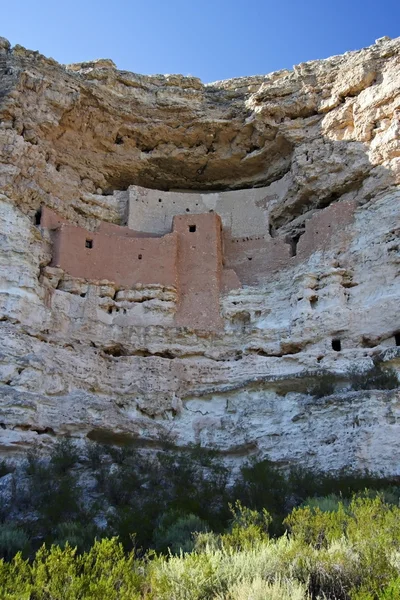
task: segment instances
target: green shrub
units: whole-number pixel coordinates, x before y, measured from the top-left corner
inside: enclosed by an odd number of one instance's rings
[[[71,521],[69,522],[59,523],[56,527],[51,540],[52,544],[60,546],[61,548],[65,548],[67,544],[73,548],[77,548],[79,552],[90,549],[98,533],[99,533],[96,527],[93,523],[82,523],[84,522]]]
[[[233,518],[229,531],[221,536],[222,545],[227,548],[231,548],[235,550],[241,550],[257,546],[262,541],[268,540],[268,529],[272,521],[272,519],[268,512],[264,509],[260,512],[242,506],[241,501],[237,501],[234,507],[230,506]]]
[[[316,548],[327,547],[331,541],[340,539],[345,534],[348,516],[343,505],[341,502],[333,512],[324,512],[317,506],[312,508],[308,506],[301,507],[294,509],[284,522],[293,537],[302,543]]]
[[[348,503],[342,501],[341,497],[334,494],[329,495],[324,497],[307,498],[302,505],[301,508],[306,506],[312,509],[318,509],[322,512],[336,512],[339,508],[340,503],[346,504]]]
[[[379,595],[379,600],[398,600],[400,597],[400,577],[396,577],[396,578],[389,582],[387,586]],[[356,596],[354,596],[354,600],[358,600]],[[353,600],[353,596],[352,599]]]
[[[156,550],[164,552],[170,551],[173,554],[178,554],[181,552],[188,552],[192,551],[195,545],[195,534],[207,531],[208,527],[207,523],[195,515],[191,514],[181,516],[175,511],[169,511],[161,516],[158,526],[155,530],[154,535],[154,546]]]
[[[334,498],[318,498],[314,506],[304,506],[293,511],[286,521],[291,533],[274,539],[267,536],[267,528],[270,520],[267,514],[245,508],[238,502],[234,508],[230,531],[225,534],[205,533],[198,535],[195,551],[166,556],[152,553],[142,559],[124,551],[123,545],[115,539],[97,540],[89,550],[81,554],[67,543],[62,547],[40,548],[32,562],[26,561],[18,554],[10,562],[0,561],[0,600],[258,600],[398,600],[400,588],[400,508],[386,503],[378,494],[371,498],[368,491],[362,497],[356,497],[346,505]],[[158,529],[166,531],[180,522],[177,513],[169,512],[160,520]],[[78,525],[64,523],[57,528],[70,538],[80,532]],[[324,502],[333,506],[334,510],[323,512]],[[195,523],[195,518],[187,514],[186,523]],[[184,531],[188,532],[193,526],[188,526]]]
[[[71,439],[67,437],[60,439],[55,443],[51,453],[50,461],[53,468],[54,473],[59,474],[64,474],[71,470],[77,463],[79,459],[79,453],[77,447]]]
[[[92,470],[96,471],[102,468],[104,462],[104,458],[108,455],[107,449],[101,444],[94,442],[89,442],[86,444],[85,451],[86,459],[89,465]]]
[[[0,524],[0,558],[3,558],[8,561],[10,560],[19,552],[26,554],[30,551],[30,539],[26,532],[21,528],[14,524]]]
[[[225,594],[215,596],[215,600],[306,600],[307,596],[307,591],[305,586],[295,581],[278,581],[271,583],[264,580],[260,577],[255,577],[254,579],[246,580],[238,582],[229,587]]]

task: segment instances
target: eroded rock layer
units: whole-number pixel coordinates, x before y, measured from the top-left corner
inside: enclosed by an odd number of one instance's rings
[[[118,71],[110,59],[66,66],[0,39],[0,450],[16,456],[35,442],[48,446],[59,435],[118,443],[134,442],[151,448],[167,435],[179,446],[192,442],[217,448],[230,459],[266,455],[280,464],[296,463],[313,468],[338,469],[345,465],[399,474],[400,393],[382,377],[374,389],[359,373],[400,371],[400,40],[382,39],[369,48],[324,60],[301,64],[288,71],[203,85],[197,78],[176,75],[150,77]],[[49,207],[70,224],[91,231],[114,225],[134,227],[139,221],[154,224],[154,235],[165,234],[166,221],[140,214],[130,223],[126,203],[139,187],[149,188],[145,196],[170,208],[177,194],[190,190],[193,202],[221,214],[224,239],[224,266],[236,274],[219,294],[219,327],[213,330],[173,319],[180,301],[175,286],[77,278],[53,265],[53,239],[40,224],[40,208]],[[234,219],[227,210],[223,195],[234,203]]]

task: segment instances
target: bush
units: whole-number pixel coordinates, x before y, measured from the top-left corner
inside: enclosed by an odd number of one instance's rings
[[[306,586],[294,581],[277,581],[273,583],[268,582],[259,577],[255,577],[254,579],[242,581],[234,584],[228,588],[226,594],[216,596],[214,600],[305,600],[307,595],[306,591]]]
[[[18,552],[28,554],[30,547],[30,539],[26,532],[21,528],[14,524],[0,524],[0,558],[3,558],[8,561],[12,559]]]
[[[5,600],[138,600],[245,600],[398,600],[400,588],[400,508],[386,503],[380,496],[370,497],[368,491],[363,497],[355,498],[346,505],[339,501],[332,511],[323,512],[318,506],[306,506],[294,510],[286,521],[291,532],[275,539],[268,537],[266,529],[269,523],[268,515],[261,514],[237,504],[233,510],[234,516],[229,533],[218,535],[210,532],[197,536],[211,543],[197,544],[195,551],[166,556],[151,553],[141,560],[132,552],[126,553],[116,538],[94,542],[89,550],[80,555],[68,543],[63,547],[40,548],[32,562],[26,561],[18,554],[10,562],[0,561],[0,599]],[[163,516],[160,522],[167,529],[178,523],[175,512]],[[77,533],[76,524],[64,524],[58,528],[70,534]],[[318,504],[333,503],[335,498],[318,498]],[[185,521],[193,523],[195,519],[188,514]],[[231,535],[234,543],[225,543]]]
[[[94,524],[92,523],[85,524],[82,522],[71,521],[69,522],[59,523],[55,529],[52,541],[53,544],[65,548],[67,544],[81,552],[85,550],[89,550],[93,543],[98,532]]]
[[[164,552],[170,551],[173,554],[178,554],[181,552],[188,552],[192,551],[195,545],[195,534],[207,531],[208,527],[207,523],[195,515],[191,514],[181,516],[175,511],[169,511],[162,516],[154,533],[154,546],[156,550]]]
[[[137,532],[136,541],[139,546],[146,548],[151,546],[154,531],[158,525],[160,515],[172,510],[182,515],[193,514],[217,530],[222,530],[229,517],[228,502],[232,499],[227,490],[228,472],[217,453],[199,448],[195,446],[178,450],[166,444],[164,449],[151,458],[130,447],[107,449],[111,459],[116,462],[113,467],[103,466],[95,470],[98,492],[104,495],[108,504],[114,508],[110,522],[113,533],[120,536],[127,548],[131,547],[130,537],[126,526],[133,527],[129,532]]]
[[[304,502],[301,507],[308,507],[313,510],[314,509],[318,509],[322,512],[335,512],[339,510],[339,507],[342,501],[340,497],[334,494],[331,494],[325,497],[321,497],[307,498]],[[346,505],[348,503],[342,503]]]
[[[62,438],[56,442],[52,450],[50,460],[54,473],[57,474],[64,475],[76,465],[79,459],[79,454],[77,448],[70,438]]]
[[[233,517],[229,532],[221,536],[222,545],[227,548],[231,548],[235,550],[241,550],[257,546],[260,542],[268,539],[268,529],[272,521],[272,519],[265,508],[260,512],[242,506],[241,501],[237,501],[234,507],[230,506]]]

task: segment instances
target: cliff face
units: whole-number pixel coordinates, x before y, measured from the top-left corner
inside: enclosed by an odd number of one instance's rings
[[[377,366],[400,370],[400,40],[383,39],[363,50],[299,65],[288,71],[203,85],[198,79],[176,75],[149,77],[118,71],[110,59],[65,66],[0,38],[0,450],[16,455],[36,441],[47,446],[60,434],[121,444],[133,439],[143,446],[154,446],[167,434],[179,445],[195,442],[218,448],[231,459],[252,455],[267,456],[281,464],[296,463],[313,468],[335,469],[347,465],[397,474],[399,466],[400,391],[381,384],[364,391],[353,373]],[[243,207],[243,223],[249,216],[246,200],[252,193],[265,218],[265,233],[258,231],[255,240],[226,238],[225,263],[235,270],[243,285],[220,294],[221,329],[214,332],[174,323],[175,290],[159,286],[133,286],[74,278],[52,266],[52,237],[39,223],[38,210],[45,205],[70,223],[94,231],[101,223],[126,225],[126,195],[130,185],[162,190],[192,190],[203,196],[235,190],[235,206]],[[277,259],[265,268],[274,247]]]

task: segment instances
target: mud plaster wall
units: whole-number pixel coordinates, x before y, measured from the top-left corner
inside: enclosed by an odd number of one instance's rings
[[[176,216],[173,222],[173,229],[179,236],[178,267],[180,296],[176,318],[177,324],[193,328],[193,324],[202,329],[218,329],[222,327],[222,322],[219,309],[219,300],[221,283],[222,257],[221,220],[214,212],[200,215]]]
[[[159,239],[147,238],[133,238],[107,234],[102,232],[89,232],[83,228],[62,224],[59,229],[53,232],[53,257],[52,266],[60,267],[71,276],[92,280],[107,280],[112,281],[121,286],[130,287],[138,283],[151,284],[157,283],[164,286],[177,286],[177,235],[173,233]]]
[[[252,236],[248,238],[232,239],[227,231],[224,235],[224,254],[225,266],[234,270],[243,285],[255,285],[262,284],[270,274],[303,261],[309,257],[313,252],[326,249],[333,243],[339,248],[341,240],[346,241],[346,228],[353,220],[356,203],[352,201],[342,201],[315,212],[305,223],[305,230],[299,239],[295,250],[296,254],[292,256],[293,250],[286,237],[273,238],[268,234],[263,237]]]
[[[240,282],[234,272],[227,270],[222,283],[223,262],[222,251],[221,218],[213,212],[200,215],[183,215],[175,217],[173,223],[173,232],[160,238],[136,238],[134,232],[125,227],[104,223],[94,232],[69,224],[55,213],[45,208],[42,215],[41,224],[52,231],[53,247],[52,266],[59,267],[73,277],[90,280],[108,280],[128,288],[138,284],[156,284],[177,287],[179,299],[175,325],[208,330],[216,330],[222,327],[219,305],[221,285],[226,291],[240,287]]]
[[[129,206],[128,227],[135,230],[158,234],[164,234],[171,231],[173,217],[182,214],[200,214],[212,211],[218,213],[221,218],[223,229],[230,229],[232,237],[264,235],[268,232],[268,218],[265,206],[266,188],[256,188],[243,190],[212,193],[166,192],[135,186],[129,186]]]

